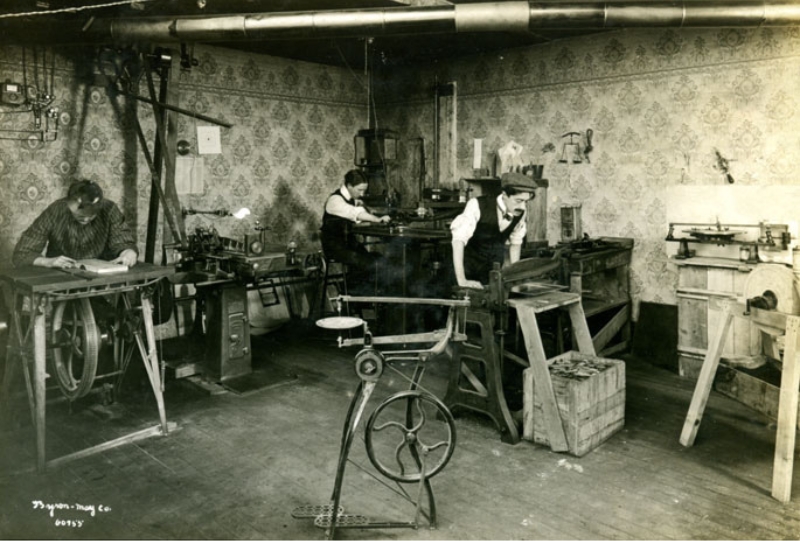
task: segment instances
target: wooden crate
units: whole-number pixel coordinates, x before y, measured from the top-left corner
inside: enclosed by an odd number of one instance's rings
[[[551,379],[568,445],[569,453],[579,457],[584,455],[601,444],[624,426],[625,400],[625,365],[623,361],[595,357],[574,351],[570,351],[548,361],[551,366]],[[523,438],[539,444],[550,445],[543,420],[541,400],[537,400],[534,390],[533,371],[529,368],[524,371]],[[582,379],[569,378],[552,373],[553,363],[574,362],[588,360],[606,367],[603,371]]]

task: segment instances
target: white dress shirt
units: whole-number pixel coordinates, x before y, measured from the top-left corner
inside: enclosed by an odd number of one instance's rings
[[[343,198],[337,194],[329,197],[325,206],[325,211],[330,214],[358,223],[362,214],[368,212],[360,200],[355,200],[344,185],[340,189]],[[351,205],[348,201],[354,201],[356,206]]]
[[[473,235],[480,217],[480,209],[477,197],[468,201],[463,212],[453,220],[450,227],[453,241],[460,241],[466,244]],[[507,244],[516,245],[521,245],[527,233],[527,228],[526,221],[523,217],[511,233]],[[503,231],[508,228],[512,220],[505,217],[507,210],[502,198],[502,194],[497,197],[497,206],[499,231]]]

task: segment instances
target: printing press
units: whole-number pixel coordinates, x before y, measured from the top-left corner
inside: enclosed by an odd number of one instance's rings
[[[630,338],[630,294],[627,274],[632,252],[633,238],[592,238],[585,236],[577,241],[560,243],[553,247],[536,248],[523,252],[523,259],[502,269],[496,265],[484,289],[455,288],[456,297],[471,300],[467,316],[468,342],[454,345],[454,358],[451,364],[448,388],[444,401],[451,410],[462,408],[488,415],[500,431],[502,441],[516,445],[520,439],[518,422],[508,405],[503,383],[505,358],[525,367],[529,361],[518,353],[520,342],[518,332],[510,333],[511,324],[517,323],[510,315],[509,300],[532,297],[545,299],[554,292],[565,291],[581,294],[581,302],[592,332],[592,341],[597,352],[611,353],[625,348]],[[553,324],[550,347],[556,354],[564,351],[565,333],[559,317]]]

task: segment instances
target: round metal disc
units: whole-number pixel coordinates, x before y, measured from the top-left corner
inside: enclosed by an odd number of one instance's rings
[[[798,307],[796,306],[793,291],[793,283],[794,275],[791,269],[779,264],[760,264],[750,272],[745,283],[744,292],[744,298],[748,299],[757,296],[762,296],[769,292],[773,294],[777,302],[776,310],[788,314],[797,314]]]
[[[355,328],[363,325],[364,321],[361,319],[356,317],[340,316],[330,317],[321,319],[316,321],[316,325],[322,328],[338,330]]]

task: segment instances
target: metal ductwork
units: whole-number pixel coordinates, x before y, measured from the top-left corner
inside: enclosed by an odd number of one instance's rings
[[[790,26],[800,24],[800,2],[791,1],[745,0],[710,1],[654,1],[641,0],[608,2],[539,2],[517,1],[471,3],[443,6],[384,8],[330,11],[283,12],[232,15],[143,17],[124,19],[93,19],[77,28],[65,23],[33,29],[29,20],[16,32],[9,26],[5,27],[6,42],[17,42],[134,44],[139,43],[257,41],[481,32],[501,32],[520,33],[545,30],[634,28],[639,27],[737,27]]]

